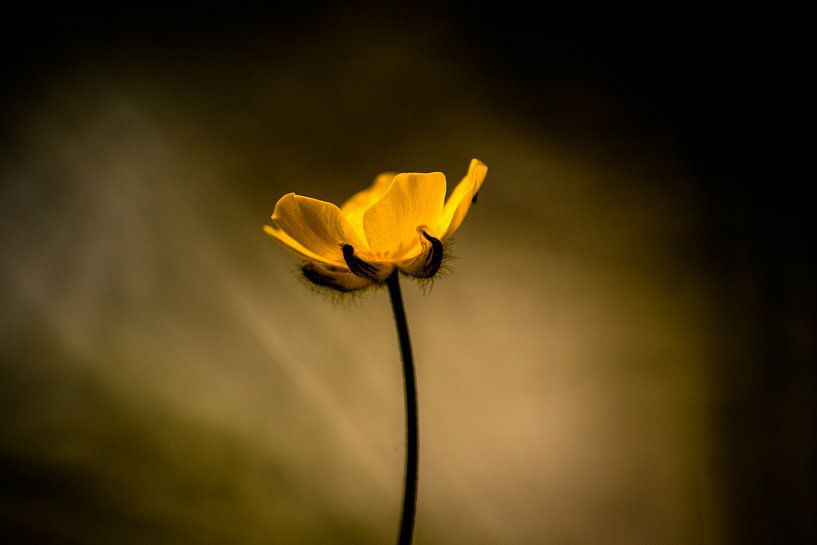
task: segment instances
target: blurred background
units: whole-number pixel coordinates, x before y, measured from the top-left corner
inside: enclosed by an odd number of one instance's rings
[[[530,13],[465,6],[387,8],[355,2],[232,15],[162,11],[99,15],[5,11],[0,147],[0,529],[5,543],[118,544],[382,544],[395,540],[402,492],[404,434],[401,368],[386,291],[329,301],[298,280],[298,261],[260,231],[279,197],[291,191],[339,203],[383,171],[443,171],[453,186],[475,156],[490,166],[486,184],[455,240],[447,273],[430,288],[403,283],[418,370],[421,442],[416,544],[693,544],[814,543],[817,538],[815,499],[815,285],[812,184],[813,87],[807,85],[813,40],[798,14],[634,13]]]

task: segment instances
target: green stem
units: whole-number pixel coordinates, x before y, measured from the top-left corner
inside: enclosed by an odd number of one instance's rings
[[[398,335],[402,359],[405,394],[406,418],[406,436],[407,440],[406,455],[404,495],[398,545],[411,545],[416,508],[418,471],[418,426],[416,385],[414,367],[407,322],[399,282],[397,269],[385,280],[388,287]]]

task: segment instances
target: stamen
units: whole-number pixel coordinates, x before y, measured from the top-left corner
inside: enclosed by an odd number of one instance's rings
[[[313,263],[307,263],[302,266],[301,271],[305,278],[316,285],[331,288],[343,292],[351,291],[352,290],[335,281],[334,278],[321,272]]]
[[[373,281],[377,281],[378,279],[377,273],[378,271],[377,267],[368,263],[354,255],[354,246],[345,243],[342,248],[344,259],[351,272],[360,277]]]
[[[438,239],[431,236],[426,232],[422,230],[422,235],[431,243],[432,247],[425,257],[422,276],[428,278],[434,276],[438,271],[442,263],[444,251],[442,242]]]

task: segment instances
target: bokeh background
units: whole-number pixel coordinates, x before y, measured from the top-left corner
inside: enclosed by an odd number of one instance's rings
[[[379,171],[442,171],[456,183],[476,156],[489,165],[488,180],[454,244],[445,277],[426,287],[403,283],[418,368],[422,446],[416,544],[725,544],[815,542],[815,304],[812,179],[813,87],[807,85],[812,37],[799,14],[686,12],[526,13],[507,3],[502,9],[452,5],[393,8],[354,2],[231,15],[166,10],[89,16],[7,10],[4,21],[0,201],[0,527],[4,543],[116,544],[377,544],[393,542],[399,517],[403,464],[403,405],[399,355],[385,291],[332,301],[298,281],[297,259],[261,233],[278,197],[290,191],[338,202],[368,184]]]

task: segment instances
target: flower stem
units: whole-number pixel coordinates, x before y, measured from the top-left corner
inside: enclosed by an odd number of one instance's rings
[[[404,495],[398,545],[411,545],[412,539],[416,507],[418,472],[418,426],[416,385],[414,367],[407,322],[399,282],[397,269],[385,280],[388,287],[398,335],[402,359],[405,394],[406,418],[406,436],[407,440],[405,474]]]

